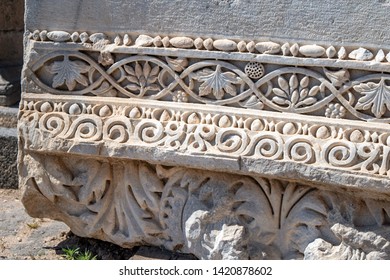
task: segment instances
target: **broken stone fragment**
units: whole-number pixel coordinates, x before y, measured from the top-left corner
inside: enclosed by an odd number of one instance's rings
[[[161,39],[163,40],[161,40],[164,47],[166,48],[170,46],[170,42],[169,37],[165,36],[165,37]]]
[[[155,47],[159,47],[163,46],[162,39],[160,36],[156,36],[153,40],[153,44]]]
[[[86,43],[89,39],[89,37],[88,33],[84,32],[80,34],[80,39],[82,43]]]

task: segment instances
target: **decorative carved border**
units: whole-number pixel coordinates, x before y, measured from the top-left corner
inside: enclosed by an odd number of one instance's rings
[[[20,123],[24,124],[20,128],[21,135],[25,138],[23,149],[40,151],[43,147],[46,152],[70,152],[69,147],[75,148],[86,143],[99,143],[108,147],[108,153],[114,152],[113,157],[127,157],[126,147],[138,147],[146,150],[152,148],[169,153],[186,156],[188,164],[199,161],[196,156],[204,157],[213,156],[215,160],[228,158],[260,162],[264,160],[278,162],[282,165],[289,162],[318,169],[327,169],[352,172],[362,175],[379,176],[387,181],[390,175],[390,132],[373,124],[362,128],[359,122],[348,121],[348,124],[338,121],[329,122],[309,119],[298,116],[248,110],[244,113],[228,110],[224,107],[206,108],[199,106],[150,101],[131,99],[125,102],[120,102],[115,98],[106,98],[103,102],[85,97],[77,101],[72,97],[57,97],[31,94],[25,95],[21,106]],[[143,159],[156,160],[166,160],[165,156],[147,152]],[[88,147],[84,153],[91,152]],[[97,155],[102,151],[97,149]]]
[[[47,33],[35,31],[29,42],[33,51],[25,68],[25,94],[21,117],[23,123],[33,123],[38,125],[25,127],[26,149],[41,149],[40,144],[50,141],[53,151],[74,152],[84,150],[99,155],[103,146],[106,154],[117,157],[141,158],[138,150],[154,148],[159,156],[150,156],[150,160],[187,163],[188,159],[196,167],[204,159],[218,171],[222,162],[233,172],[256,173],[275,175],[265,167],[284,168],[286,163],[301,170],[293,174],[284,173],[280,175],[338,185],[368,187],[384,191],[390,172],[389,159],[390,85],[389,64],[349,58],[308,57],[298,53],[294,56],[276,52],[255,54],[218,48],[229,41],[214,41],[212,49],[190,49],[190,45],[196,41],[185,37],[173,38],[161,45],[153,38],[154,45],[148,45],[151,37],[141,35],[132,44],[132,36],[119,36],[113,41],[100,32],[92,35],[52,31]],[[323,174],[315,179],[303,170],[322,170]],[[95,148],[81,148],[86,143],[94,143]],[[259,42],[257,46],[270,47],[278,46]],[[331,178],[326,178],[328,168],[333,171]],[[336,183],[338,174],[344,179]],[[310,46],[301,50],[313,51]],[[112,148],[119,142],[121,148]],[[349,181],[347,176],[352,176],[355,180]],[[364,122],[349,122],[357,119]],[[57,122],[56,127],[49,126]]]
[[[80,33],[76,31],[72,33],[64,31],[42,31],[36,30],[34,31],[27,31],[27,37],[35,41],[70,42],[83,44],[89,47],[99,42],[106,45],[111,44],[128,47],[130,46],[143,47],[186,49],[193,49],[211,51],[236,52],[244,52],[260,54],[277,55],[312,58],[327,58],[331,59],[336,58],[340,60],[372,61],[379,63],[385,63],[390,62],[390,53],[385,54],[384,49],[375,50],[371,50],[362,47],[353,49],[343,46],[339,47],[331,45],[326,46],[322,46],[315,44],[308,44],[299,46],[298,43],[265,41],[264,40],[256,41],[233,40],[226,38],[222,39],[204,38],[194,38],[182,36],[178,37],[140,35],[118,34],[113,39],[103,33],[93,33],[89,35],[87,32]]]
[[[251,61],[235,61],[203,60],[199,62],[196,58],[172,58],[168,56],[134,55],[123,54],[119,59],[114,59],[110,52],[101,52],[97,62],[89,52],[59,50],[43,55],[36,60],[30,62],[26,74],[39,89],[29,86],[27,92],[45,92],[63,95],[92,95],[106,97],[144,98],[145,99],[232,106],[242,108],[294,113],[335,118],[345,118],[390,123],[390,74],[348,69],[335,70],[323,67],[281,67],[271,63],[267,64]]]

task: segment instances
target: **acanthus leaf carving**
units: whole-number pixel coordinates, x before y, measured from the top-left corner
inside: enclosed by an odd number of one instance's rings
[[[342,259],[387,259],[390,252],[388,202],[341,193],[336,194],[309,186],[281,180],[223,173],[179,167],[170,168],[132,160],[108,162],[94,159],[69,156],[43,155],[32,153],[25,155],[24,160],[36,168],[27,171],[25,183],[31,197],[23,202],[30,211],[43,211],[33,202],[41,201],[40,207],[56,207],[55,218],[65,221],[76,234],[107,240],[126,247],[147,243],[192,254],[203,259]],[[385,207],[387,214],[383,215]]]

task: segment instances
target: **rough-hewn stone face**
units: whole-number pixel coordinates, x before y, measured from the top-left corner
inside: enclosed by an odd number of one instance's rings
[[[198,1],[196,10],[186,2],[167,1],[164,14],[154,15],[162,6],[161,1],[104,1],[106,7],[93,5],[87,1],[62,2],[61,14],[54,20],[58,6],[48,1],[27,1],[26,59],[24,73],[24,92],[19,119],[20,149],[20,181],[25,190],[24,204],[31,215],[62,220],[77,234],[106,240],[128,247],[146,243],[191,253],[204,259],[365,259],[388,259],[389,222],[390,90],[389,47],[380,39],[374,40],[373,26],[378,28],[384,39],[390,32],[376,22],[369,28],[358,20],[362,14],[354,14],[357,33],[332,27],[348,25],[350,19],[342,17],[342,13],[363,5],[363,1],[326,3],[312,0],[307,7],[302,2],[262,1],[261,7],[239,1]],[[316,12],[328,15],[334,26],[314,17],[309,20],[318,30],[295,28],[307,15]],[[387,21],[381,5],[366,4],[365,15],[378,11],[375,16]],[[267,14],[274,27],[257,28]],[[240,15],[254,15],[237,22],[233,9]],[[177,11],[172,15],[168,12],[173,2]],[[128,23],[129,9],[135,16]],[[287,30],[278,28],[290,21]],[[69,18],[75,18],[73,25],[69,26]]]

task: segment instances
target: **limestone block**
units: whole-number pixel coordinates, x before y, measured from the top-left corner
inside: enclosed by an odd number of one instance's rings
[[[259,2],[223,1],[138,1],[110,0],[98,5],[93,1],[31,1],[27,0],[25,61],[23,75],[23,95],[19,113],[20,183],[24,190],[23,202],[31,216],[64,220],[76,234],[110,241],[125,247],[151,244],[191,254],[204,259],[388,259],[390,158],[390,66],[385,59],[389,54],[386,5],[361,1],[327,1],[265,1]],[[379,40],[371,30],[378,30],[382,35]]]

